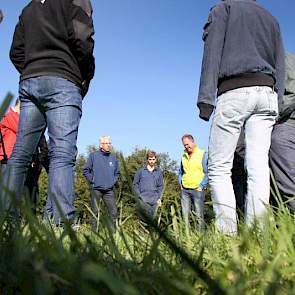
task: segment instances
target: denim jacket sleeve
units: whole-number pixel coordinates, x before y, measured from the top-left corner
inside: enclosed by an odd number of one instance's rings
[[[161,194],[163,190],[164,185],[163,180],[163,173],[160,169],[159,172],[157,182],[157,190],[158,196],[160,199],[161,195]]]
[[[93,184],[93,157],[91,153],[83,169],[83,175],[87,180],[90,184]]]
[[[208,155],[206,151],[203,156],[202,163],[204,175],[204,177],[200,184],[200,187],[203,189],[207,186],[208,182],[208,164],[207,166],[208,160]]]
[[[224,39],[226,31],[228,14],[227,7],[224,3],[221,3],[213,7],[209,15],[208,20],[204,28],[203,38],[204,42],[204,50],[201,71],[198,99],[197,105],[200,110],[200,118],[208,121],[214,108],[218,81],[218,77],[220,66],[224,42]]]
[[[117,158],[114,159],[116,159],[115,163],[116,163],[114,174],[114,185],[118,182],[120,175],[120,167],[119,162]]]

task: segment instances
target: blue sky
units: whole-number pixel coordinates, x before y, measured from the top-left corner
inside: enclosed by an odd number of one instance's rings
[[[204,0],[92,0],[94,13],[96,73],[88,94],[83,103],[83,114],[80,126],[78,140],[79,153],[85,153],[87,145],[97,144],[99,136],[106,134],[111,136],[115,148],[127,155],[136,147],[153,149],[158,152],[168,152],[171,158],[178,160],[182,151],[180,137],[185,133],[193,133],[200,147],[207,148],[210,124],[199,119],[196,104],[203,47],[201,37],[203,27],[211,7],[220,1]],[[0,78],[0,97],[4,97],[5,93],[9,90],[16,95],[18,90],[18,74],[10,62],[8,55],[15,25],[22,8],[30,1],[26,0],[2,1],[0,8],[4,13],[4,20],[0,27]],[[259,3],[270,11],[280,22],[285,48],[295,53],[295,37],[294,32],[295,0],[260,0]]]

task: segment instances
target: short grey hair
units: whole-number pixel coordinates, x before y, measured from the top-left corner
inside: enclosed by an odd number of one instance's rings
[[[108,140],[110,143],[111,141],[111,137],[106,135],[102,136],[99,138],[99,141],[100,145],[103,141]]]

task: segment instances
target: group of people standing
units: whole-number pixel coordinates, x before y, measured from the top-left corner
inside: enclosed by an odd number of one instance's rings
[[[114,187],[118,180],[120,175],[120,171],[119,162],[115,155],[111,153],[111,149],[112,145],[110,136],[102,136],[100,139],[99,150],[91,153],[83,170],[83,174],[91,186],[91,206],[92,212],[95,216],[93,219],[93,228],[97,229],[97,222],[99,211],[99,203],[102,199],[106,206],[109,216],[110,226],[112,230],[115,230],[117,214],[116,199],[114,195]],[[148,151],[146,157],[146,164],[136,172],[133,182],[133,187],[135,195],[138,199],[138,205],[144,213],[141,214],[142,219],[145,220],[147,215],[152,220],[155,216],[156,208],[161,205],[161,196],[163,188],[163,172],[157,165],[157,154],[153,151]]]
[[[285,54],[279,24],[273,16],[253,0],[224,0],[211,9],[203,34],[204,51],[197,105],[200,111],[200,118],[208,122],[214,110],[210,135],[208,154],[197,147],[192,135],[186,134],[181,138],[185,149],[181,160],[179,179],[181,187],[181,204],[185,223],[189,223],[188,214],[193,204],[197,214],[200,228],[204,228],[204,187],[209,183],[215,214],[217,229],[225,233],[237,233],[236,195],[232,180],[234,176],[234,155],[240,153],[239,141],[244,147],[242,161],[245,171],[244,209],[245,221],[248,225],[264,216],[269,199],[270,184],[269,169],[269,152],[273,135],[273,141],[270,159],[279,188],[285,197],[290,198],[295,194],[294,149],[294,55]],[[49,139],[48,198],[52,203],[52,213],[55,224],[59,224],[63,217],[72,221],[75,214],[74,199],[74,168],[77,152],[76,144],[82,109],[82,99],[87,93],[95,69],[92,11],[91,0],[33,0],[23,10],[15,29],[10,54],[11,60],[20,74],[19,97],[21,104],[16,142],[6,168],[1,186],[1,199],[10,214],[19,215],[17,208],[11,201],[11,192],[19,202],[24,190],[25,178],[35,152],[47,127]],[[113,188],[119,177],[118,159],[110,153],[111,145],[110,136],[100,138],[100,150],[90,155],[83,174],[92,186],[92,209],[96,212],[98,200],[103,199],[109,211],[112,229],[115,229],[116,209]],[[157,156],[153,151],[147,154],[147,164],[137,172],[134,178],[134,189],[145,212],[153,218],[157,207],[161,205],[161,193],[163,189],[163,172],[155,165]]]

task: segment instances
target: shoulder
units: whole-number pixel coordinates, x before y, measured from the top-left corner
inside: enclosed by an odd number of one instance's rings
[[[163,170],[161,168],[157,167],[156,169],[158,174],[163,174]]]
[[[89,17],[91,16],[93,11],[92,7],[91,2],[90,0],[72,0],[72,4],[82,9]]]
[[[111,153],[110,156],[111,159],[116,162],[119,162],[119,160],[117,156],[115,154]]]
[[[216,13],[218,14],[219,12],[226,11],[229,9],[231,2],[232,1],[223,1],[215,5],[210,8],[210,14],[214,14]]]

